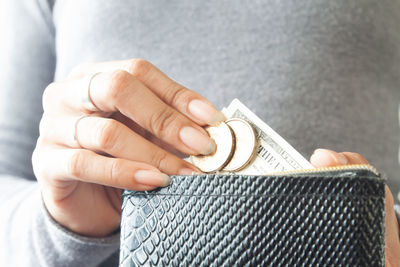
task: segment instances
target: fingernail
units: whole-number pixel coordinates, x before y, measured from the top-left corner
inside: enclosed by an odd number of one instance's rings
[[[190,175],[201,174],[197,171],[189,168],[184,168],[178,171],[180,172],[177,174],[182,175]]]
[[[318,150],[315,150],[310,159],[311,162],[314,166],[318,167],[322,167],[329,166],[334,164],[333,158],[329,155],[331,154],[326,152],[326,151],[320,149],[316,149]]]
[[[140,170],[135,172],[134,177],[137,183],[145,185],[154,186],[164,187],[169,185],[170,183],[170,177],[167,175],[163,173],[155,171],[149,170]]]
[[[330,151],[331,150],[322,149],[318,149],[316,150],[315,150],[310,159],[311,163],[316,166],[319,167],[329,166],[336,165],[344,165],[348,163],[347,158],[342,154]]]
[[[206,102],[201,100],[195,99],[190,102],[188,106],[188,109],[191,114],[198,119],[208,124],[208,125],[212,125],[214,126],[218,124],[220,122],[226,120],[226,119],[223,113],[217,110],[210,104]]]
[[[184,144],[201,154],[206,155],[208,155],[212,153],[216,150],[216,145],[214,141],[207,135],[192,127],[186,126],[181,129],[180,134],[180,138]]]

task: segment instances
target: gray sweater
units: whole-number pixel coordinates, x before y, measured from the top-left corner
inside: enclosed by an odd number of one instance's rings
[[[141,57],[152,62],[177,81],[205,96],[220,108],[236,97],[240,99],[307,158],[317,146],[342,151],[354,151],[363,155],[375,166],[389,176],[389,184],[395,196],[400,189],[399,158],[400,46],[400,2],[396,0],[328,1],[307,0],[303,1],[215,1],[193,0],[189,1],[75,0],[2,0],[0,4],[0,187],[0,266],[116,266],[118,261],[119,234],[101,239],[83,237],[70,232],[53,221],[42,204],[39,187],[32,170],[31,157],[38,134],[38,127],[42,112],[41,101],[42,92],[51,81],[64,79],[74,66],[85,61],[100,61]]]

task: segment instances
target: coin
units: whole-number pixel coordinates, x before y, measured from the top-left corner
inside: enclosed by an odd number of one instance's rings
[[[190,158],[193,164],[197,167],[204,172],[212,172],[220,170],[227,164],[231,158],[235,147],[235,138],[233,133],[230,127],[226,123],[222,122],[215,126],[210,126],[205,128],[210,137],[215,141],[216,145],[216,150],[213,154],[209,155],[203,155],[191,156]]]
[[[247,165],[251,160],[254,154],[256,147],[257,142],[256,135],[253,127],[249,123],[244,120],[237,118],[233,118],[226,122],[231,128],[234,133],[236,142],[235,149],[232,157],[228,164],[223,168],[223,171],[229,171],[231,172],[240,170],[247,166]]]

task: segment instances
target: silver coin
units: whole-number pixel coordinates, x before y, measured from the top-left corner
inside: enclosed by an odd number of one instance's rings
[[[222,170],[231,172],[240,170],[246,167],[253,157],[255,153],[256,145],[257,143],[256,134],[253,127],[247,122],[241,119],[237,118],[233,118],[226,122],[231,128],[234,133],[236,143],[235,150],[232,157],[230,161]]]
[[[199,155],[190,157],[192,163],[202,171],[205,172],[212,172],[220,170],[229,162],[232,156],[234,150],[235,144],[235,138],[233,133],[229,126],[226,123],[222,122],[216,126],[210,126],[205,128],[211,138],[215,141],[216,145],[216,150],[213,154],[209,155]]]

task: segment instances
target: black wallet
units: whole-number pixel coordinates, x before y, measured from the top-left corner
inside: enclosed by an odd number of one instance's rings
[[[148,192],[124,191],[123,196],[121,228],[120,266],[371,266],[385,266],[384,257],[385,181],[374,168],[368,165],[358,165],[329,168],[304,170],[264,176],[250,176],[230,174],[214,174],[171,177],[171,184],[167,187]]]

